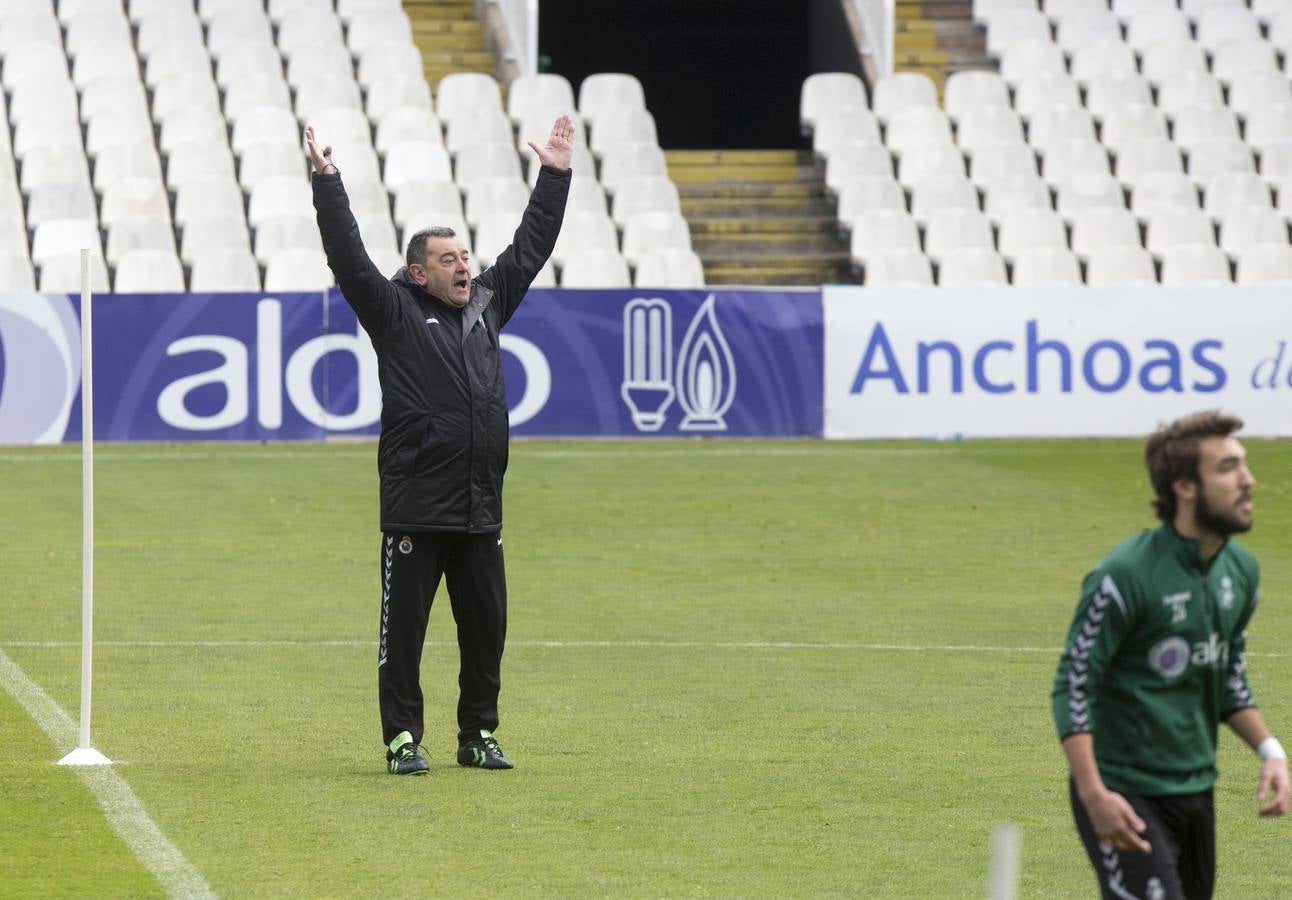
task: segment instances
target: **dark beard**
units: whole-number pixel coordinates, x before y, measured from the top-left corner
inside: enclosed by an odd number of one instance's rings
[[[1201,527],[1218,535],[1224,537],[1237,533],[1245,533],[1251,529],[1253,523],[1241,521],[1233,514],[1212,508],[1208,503],[1204,493],[1199,491],[1195,514],[1198,523]]]

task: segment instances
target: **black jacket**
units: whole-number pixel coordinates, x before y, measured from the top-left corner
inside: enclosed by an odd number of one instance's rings
[[[571,174],[544,167],[510,246],[499,254],[495,264],[473,279],[469,304],[458,309],[429,294],[414,281],[405,267],[386,280],[366,254],[339,175],[313,175],[313,198],[328,265],[376,350],[383,401],[378,455],[381,529],[387,531],[493,532],[502,529],[501,488],[508,459],[508,415],[498,333],[518,307],[531,282],[550,256],[561,226]]]

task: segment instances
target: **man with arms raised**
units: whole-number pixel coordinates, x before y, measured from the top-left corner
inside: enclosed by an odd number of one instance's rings
[[[313,166],[314,202],[328,264],[376,350],[383,401],[379,447],[382,589],[378,667],[379,705],[388,769],[392,774],[424,774],[429,765],[418,749],[423,736],[423,700],[419,672],[429,612],[441,578],[446,581],[460,648],[457,761],[462,765],[491,769],[512,768],[495,739],[507,603],[502,540],[502,484],[508,458],[508,420],[499,335],[551,253],[559,233],[571,177],[573,125],[569,116],[559,117],[545,146],[529,142],[543,168],[510,246],[499,254],[495,265],[472,278],[465,238],[442,226],[417,231],[408,243],[405,267],[388,280],[377,270],[365,251],[329,146],[321,146],[309,127],[304,135]]]
[[[1252,478],[1242,444],[1232,435],[1242,426],[1239,418],[1205,411],[1173,422],[1148,437],[1146,460],[1161,525],[1121,543],[1086,578],[1052,691],[1053,714],[1071,770],[1070,798],[1078,830],[1106,898],[1161,900],[1211,898],[1215,879],[1214,803],[1218,723],[1225,722],[1263,758],[1257,794],[1261,816],[1281,816],[1289,809],[1289,776],[1286,752],[1270,732],[1248,686],[1244,653],[1246,628],[1256,606],[1259,573],[1256,559],[1229,537],[1252,528]]]

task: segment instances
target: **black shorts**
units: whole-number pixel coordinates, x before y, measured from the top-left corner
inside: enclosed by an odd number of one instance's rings
[[[1075,783],[1070,781],[1070,798],[1078,831],[1095,871],[1104,900],[1205,900],[1212,897],[1215,878],[1215,824],[1213,791],[1180,795],[1150,796],[1121,793],[1148,827],[1143,836],[1152,847],[1151,854],[1121,851],[1098,841],[1087,813],[1076,792]]]

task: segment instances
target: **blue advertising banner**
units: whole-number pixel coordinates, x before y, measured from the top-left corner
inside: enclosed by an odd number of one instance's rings
[[[816,291],[605,291],[533,290],[502,334],[513,434],[586,436],[652,434],[771,436],[822,434],[823,337],[820,293]],[[315,439],[338,434],[377,434],[381,405],[375,353],[341,294],[334,290],[324,294],[103,295],[94,297],[96,438],[109,441]],[[11,294],[0,296],[0,443],[40,443],[79,439],[80,330],[77,298],[61,295]]]

